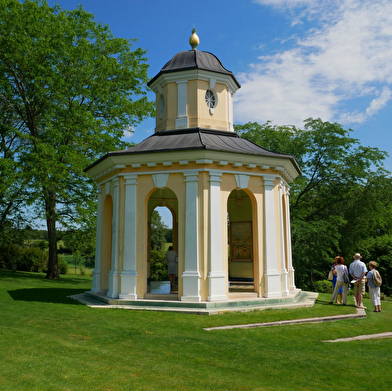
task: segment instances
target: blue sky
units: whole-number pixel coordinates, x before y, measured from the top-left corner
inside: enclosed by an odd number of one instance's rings
[[[234,123],[241,124],[249,121],[263,123],[269,120],[278,125],[291,124],[301,127],[304,119],[311,117],[342,124],[346,128],[353,129],[352,137],[359,139],[362,145],[376,147],[392,155],[392,0],[224,0],[207,1],[165,0],[57,0],[48,1],[50,5],[57,4],[66,9],[73,9],[79,4],[95,15],[96,20],[108,25],[116,37],[137,38],[136,46],[147,50],[150,78],[156,75],[167,61],[178,52],[191,49],[188,42],[194,24],[200,39],[199,50],[208,51],[216,55],[227,69],[233,72],[243,87],[234,96]],[[154,133],[154,120],[150,119],[137,126],[129,140],[139,142]],[[392,156],[385,161],[387,170],[392,171]],[[154,99],[153,93],[149,93],[149,98]]]

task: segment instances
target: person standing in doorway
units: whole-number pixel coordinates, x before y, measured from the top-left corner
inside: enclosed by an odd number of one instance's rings
[[[173,246],[170,246],[168,251],[166,255],[166,259],[168,263],[168,271],[171,289],[172,290],[174,286],[175,276],[177,274],[178,270],[178,257],[177,252],[173,250]]]
[[[363,295],[365,292],[365,282],[364,278],[367,272],[367,269],[365,263],[361,261],[361,256],[358,252],[354,256],[354,262],[350,263],[349,272],[352,277],[355,281],[354,286],[354,292],[356,304],[358,308],[365,308],[362,303]]]

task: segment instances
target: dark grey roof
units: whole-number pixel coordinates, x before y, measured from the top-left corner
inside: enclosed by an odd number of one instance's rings
[[[239,88],[241,87],[239,83],[231,71],[229,71],[225,68],[217,57],[213,54],[208,52],[196,50],[191,50],[187,51],[183,51],[176,54],[171,60],[167,62],[158,74],[152,79],[148,83],[149,87],[161,74],[193,69],[197,69],[210,71],[219,73],[231,76],[232,78]]]
[[[293,156],[274,152],[267,150],[248,140],[240,137],[235,132],[221,131],[197,128],[187,129],[158,132],[134,146],[125,150],[110,152],[86,169],[87,170],[106,158],[110,156],[140,154],[162,152],[169,152],[191,150],[208,150],[239,153],[279,158],[283,158],[291,160],[298,173],[302,172]]]

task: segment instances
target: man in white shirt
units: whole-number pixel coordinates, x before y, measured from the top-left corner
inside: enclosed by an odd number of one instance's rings
[[[356,306],[360,308],[365,308],[362,303],[363,294],[365,293],[365,282],[364,277],[367,273],[367,269],[365,263],[361,261],[361,255],[357,252],[354,257],[355,261],[351,263],[349,268],[349,272],[353,279],[355,279],[354,287],[354,291]]]

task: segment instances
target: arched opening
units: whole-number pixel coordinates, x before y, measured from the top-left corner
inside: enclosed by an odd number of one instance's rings
[[[229,196],[227,204],[228,218],[228,235],[229,257],[228,262],[229,292],[245,292],[254,291],[254,267],[252,209],[252,203],[249,195],[243,190],[238,189],[231,192]]]
[[[112,241],[112,229],[113,207],[113,203],[111,195],[107,195],[104,202],[103,212],[102,227],[102,245],[101,268],[101,292],[105,294],[108,292],[109,282],[108,276],[111,269],[111,263]]]
[[[178,262],[176,272],[173,277],[173,271],[168,269],[168,264],[166,257],[170,246],[178,255],[178,225],[177,221],[178,205],[177,197],[173,191],[167,188],[161,188],[154,191],[151,195],[148,202],[148,246],[147,269],[147,292],[152,294],[167,295],[178,295]],[[172,277],[173,283],[169,282]],[[174,269],[172,264],[170,269]],[[171,278],[169,274],[172,274]]]

